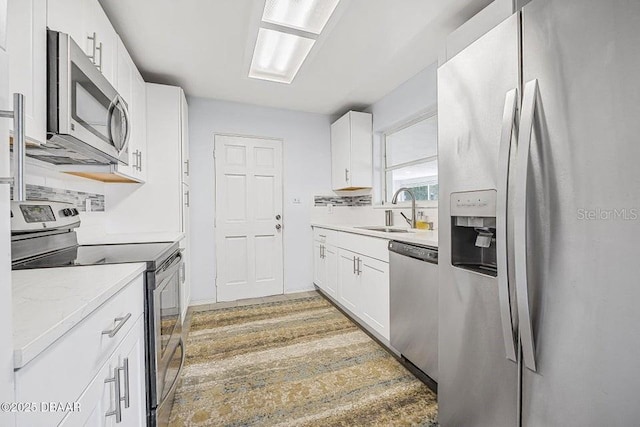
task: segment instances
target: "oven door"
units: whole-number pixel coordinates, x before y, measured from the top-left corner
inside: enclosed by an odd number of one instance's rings
[[[66,148],[85,154],[91,151],[105,155],[113,162],[128,163],[128,144],[130,133],[130,121],[127,104],[77,44],[67,34],[49,31],[49,108],[48,129],[53,143],[58,142]],[[54,57],[56,62],[51,63]]]
[[[175,388],[184,357],[182,349],[181,289],[180,271],[183,261],[182,254],[177,251],[156,273],[156,286],[153,294],[155,341],[155,370],[156,392],[153,397],[155,405],[160,406]]]

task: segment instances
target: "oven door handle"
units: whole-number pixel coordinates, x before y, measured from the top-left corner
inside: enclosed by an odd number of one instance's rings
[[[158,407],[162,406],[172,394],[177,386],[180,378],[180,374],[183,368],[185,360],[185,352],[184,343],[181,338],[178,344],[181,349],[181,355],[180,366],[178,369],[177,374],[167,392],[161,402],[159,402]]]
[[[172,275],[175,269],[179,268],[180,263],[182,262],[183,256],[180,250],[173,258],[168,261],[157,271],[156,276],[156,284],[158,285],[163,282],[166,277]]]

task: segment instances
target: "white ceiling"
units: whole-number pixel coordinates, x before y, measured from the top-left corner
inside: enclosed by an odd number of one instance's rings
[[[446,35],[487,5],[492,0],[342,0],[291,85],[248,79],[248,71],[265,0],[99,0],[147,81],[178,85],[184,88],[188,95],[234,101],[266,106],[329,114],[335,114],[350,108],[361,108],[372,104],[427,66],[436,61]]]

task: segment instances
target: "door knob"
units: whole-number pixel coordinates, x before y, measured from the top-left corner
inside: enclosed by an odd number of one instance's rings
[[[275,228],[278,230],[282,229],[281,228],[281,225],[280,224],[276,224]]]
[[[280,220],[281,219],[281,215],[279,214],[278,213],[275,217],[276,220]]]

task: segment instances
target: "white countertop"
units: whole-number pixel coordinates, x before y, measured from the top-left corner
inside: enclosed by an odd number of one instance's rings
[[[106,234],[99,236],[92,236],[85,239],[79,236],[79,244],[111,244],[134,243],[174,242],[182,240],[185,236],[185,233],[179,232],[155,232],[153,233],[134,233],[112,234]]]
[[[352,233],[398,241],[437,248],[438,246],[438,230],[412,230],[406,233],[392,233],[377,231],[363,229],[362,226],[342,225],[334,225],[318,223],[311,223],[312,227],[324,228],[339,231]]]
[[[143,263],[122,264],[23,270],[12,271],[13,303],[13,326],[14,364],[16,369],[24,366],[115,294],[143,272],[147,266]]]

